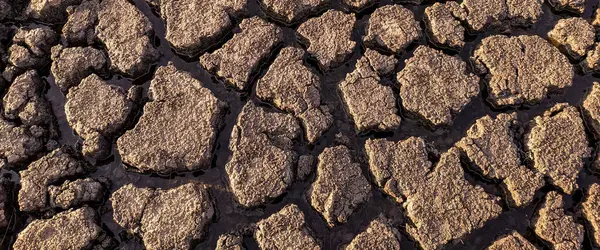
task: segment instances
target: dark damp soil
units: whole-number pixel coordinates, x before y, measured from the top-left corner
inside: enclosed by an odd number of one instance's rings
[[[209,227],[207,236],[196,245],[196,249],[214,249],[219,235],[230,232],[243,233],[245,246],[249,249],[259,249],[248,230],[251,225],[283,208],[286,204],[295,203],[304,213],[309,227],[321,242],[324,249],[338,249],[348,243],[375,218],[382,213],[394,221],[394,225],[403,231],[402,249],[418,249],[417,244],[405,233],[404,226],[407,221],[401,206],[375,187],[371,199],[354,212],[347,223],[330,228],[318,213],[312,209],[304,194],[314,179],[314,173],[305,181],[297,181],[285,194],[266,205],[251,209],[240,208],[229,192],[224,166],[232,154],[228,148],[229,138],[237,117],[245,103],[250,100],[260,103],[255,94],[255,82],[263,75],[274,58],[278,50],[269,59],[254,75],[250,89],[244,92],[233,90],[201,68],[198,62],[198,55],[192,58],[181,56],[172,50],[165,38],[165,24],[144,0],[133,0],[134,4],[151,20],[155,33],[155,44],[163,55],[156,66],[167,65],[170,60],[180,70],[187,71],[200,80],[220,99],[229,103],[224,125],[218,136],[212,167],[203,171],[181,173],[169,176],[138,173],[129,170],[122,162],[114,144],[112,154],[108,159],[92,163],[97,166],[97,171],[91,176],[106,176],[112,181],[111,192],[129,183],[142,187],[170,188],[192,181],[196,181],[208,184],[218,210],[217,216]],[[343,65],[328,72],[320,72],[314,59],[307,60],[307,65],[320,75],[322,82],[322,101],[331,107],[335,120],[333,127],[313,146],[302,140],[297,148],[298,153],[317,156],[326,147],[342,143],[352,148],[362,162],[367,163],[363,149],[366,140],[370,138],[387,138],[395,141],[414,136],[423,137],[440,152],[444,152],[460,139],[475,120],[485,115],[495,116],[504,112],[517,112],[520,121],[524,124],[557,103],[567,102],[573,105],[580,105],[588,89],[599,76],[585,73],[578,67],[573,86],[559,93],[554,93],[538,105],[501,109],[496,109],[486,102],[486,90],[483,81],[481,94],[468,105],[456,118],[452,127],[433,129],[418,119],[402,110],[400,99],[397,106],[403,119],[401,127],[392,132],[357,134],[351,120],[347,115],[337,90],[337,84],[344,79],[346,74],[352,71],[356,62],[365,51],[361,41],[366,20],[378,6],[393,4],[393,0],[382,0],[376,5],[359,11],[353,38],[358,44],[350,60]],[[504,205],[504,213],[461,240],[448,245],[447,249],[483,249],[500,235],[516,230],[540,248],[549,249],[534,233],[530,223],[545,193],[555,189],[548,185],[537,193],[536,198],[530,206],[517,210]],[[80,147],[82,142],[69,126],[66,120],[64,111],[65,97],[58,89],[48,69],[43,69],[49,88],[46,96],[52,103],[61,134],[59,144]],[[111,206],[107,196],[105,204],[95,206],[100,213],[102,225],[122,249],[144,249],[141,241],[125,233],[123,229],[112,220]],[[580,223],[585,224],[579,212],[584,192],[593,183],[599,182],[598,177],[590,171],[591,160],[587,160],[587,169],[581,172],[579,180],[580,190],[566,199],[568,212],[576,217]],[[570,14],[555,12],[544,2],[544,16],[536,25],[525,29],[514,29],[510,34],[537,34],[545,38],[547,33],[560,18]],[[499,32],[489,31],[482,34],[470,34],[466,46],[460,51],[445,49],[446,53],[458,56],[467,61],[478,43],[485,37]],[[44,215],[30,215],[14,212],[15,223],[4,236],[2,242],[13,241],[15,234],[29,221]],[[118,75],[109,76],[115,83],[128,89],[131,85],[140,85],[147,94],[153,71],[138,79],[126,79]],[[500,186],[466,169],[467,179],[485,187],[486,191],[502,196]],[[297,23],[283,28],[285,37],[283,46],[302,46],[295,34]],[[251,0],[248,16],[258,15],[281,25],[278,21],[269,17],[262,11],[258,0]],[[422,21],[424,9],[434,1],[428,1],[421,5],[404,5],[414,12],[417,19]],[[411,57],[417,45],[413,45],[398,57],[397,72],[404,67],[404,60]],[[589,0],[584,17],[589,20],[599,0]],[[205,51],[214,51],[231,38],[237,27],[221,41]],[[346,11],[340,0],[333,0],[330,8]],[[397,82],[391,76],[386,81],[398,92]],[[587,235],[584,244],[584,249],[592,249],[591,239]],[[434,46],[425,35],[418,43]],[[362,164],[364,175],[372,181],[366,164]],[[589,135],[591,145],[596,152],[598,142]],[[18,175],[12,174],[12,180],[18,185]],[[274,111],[272,105],[261,103]],[[17,190],[12,193],[15,201]],[[317,17],[322,11],[311,15]],[[340,135],[348,139],[339,140]],[[11,244],[3,244],[7,249]],[[236,19],[236,25],[242,20]],[[133,120],[130,128],[136,124]]]

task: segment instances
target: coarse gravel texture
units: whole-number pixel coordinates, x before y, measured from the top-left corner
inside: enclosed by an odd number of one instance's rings
[[[0,0],[0,249],[479,249],[598,249],[597,200],[600,178],[597,103],[600,61],[598,0],[577,1],[503,0],[422,1],[418,0],[176,0]],[[427,110],[445,113],[443,119],[425,116]],[[413,89],[410,96],[402,92],[408,81]]]

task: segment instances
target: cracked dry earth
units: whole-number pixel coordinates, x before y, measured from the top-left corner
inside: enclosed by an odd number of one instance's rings
[[[0,0],[0,249],[486,249],[600,249],[600,0],[465,0],[459,1],[375,0]]]

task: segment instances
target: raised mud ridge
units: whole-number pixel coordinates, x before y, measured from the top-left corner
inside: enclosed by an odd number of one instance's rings
[[[600,169],[600,25],[599,0],[465,0],[459,1],[379,0],[0,0],[0,245],[0,249],[484,249],[600,249]]]

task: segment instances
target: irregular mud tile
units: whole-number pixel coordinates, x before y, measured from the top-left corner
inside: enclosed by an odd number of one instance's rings
[[[345,249],[347,250],[372,249],[400,249],[400,235],[399,231],[390,224],[390,221],[382,216],[381,216],[371,222],[366,230],[357,235]]]
[[[44,96],[44,84],[38,75],[35,70],[29,70],[15,79],[3,98],[4,117],[8,119],[17,120],[27,129],[36,137],[42,137],[53,138],[57,137],[58,133],[55,122],[55,118],[50,103]]]
[[[69,124],[85,141],[82,149],[84,156],[87,156],[98,159],[102,159],[110,154],[110,146],[113,136],[124,128],[132,114],[134,106],[134,102],[128,98],[128,93],[120,87],[109,84],[96,75],[93,74],[82,80],[79,86],[71,88],[66,97],[65,111],[67,120]],[[144,150],[148,150],[148,146],[144,146]],[[110,145],[107,147],[102,147],[105,145]]]
[[[556,48],[539,36],[529,36],[525,35],[511,37],[500,35],[495,35],[483,39],[481,43],[474,52],[472,59],[479,73],[486,74],[486,82],[488,86],[488,101],[496,106],[519,105],[524,103],[533,104],[539,102],[546,97],[549,91],[566,88],[572,85],[574,74],[574,70],[567,57]]]
[[[356,129],[362,132],[370,130],[389,131],[393,130],[399,127],[401,123],[401,118],[398,114],[398,110],[396,104],[396,99],[390,86],[385,86],[380,83],[381,80],[370,63],[368,57],[364,56],[356,62],[356,69],[352,72],[346,75],[346,77],[339,85],[342,97],[348,112],[352,117],[354,121]]]
[[[100,243],[104,240],[109,240],[100,226],[98,225],[96,212],[91,207],[84,207],[76,210],[71,209],[60,213],[49,219],[38,219],[34,220],[22,231],[18,235],[13,247],[17,250],[54,249],[102,249]]]
[[[312,18],[300,25],[297,30],[302,42],[308,46],[307,52],[316,58],[322,70],[329,70],[339,66],[345,62],[351,55],[356,46],[356,42],[350,39],[353,31],[356,18],[354,14],[346,14],[337,10],[330,10],[318,17]]]
[[[243,238],[240,236],[235,235],[231,234],[223,234],[219,236],[215,250],[243,250],[247,249],[243,246]]]
[[[593,71],[600,72],[600,43],[595,43],[587,53],[586,58],[581,63],[584,68],[589,71]]]
[[[377,185],[387,194],[393,197],[398,203],[402,203],[405,197],[415,194],[419,188],[426,180],[426,176],[433,164],[428,160],[428,151],[424,140],[418,137],[411,137],[405,140],[397,142],[389,141],[385,139],[368,139],[364,147],[368,157],[370,171],[373,176]]]
[[[503,236],[495,241],[486,249],[489,250],[536,250],[537,248],[517,232],[515,230],[509,234]]]
[[[376,9],[367,21],[365,34],[363,38],[366,45],[372,47],[378,47],[386,49],[396,54],[403,52],[406,47],[421,37],[421,28],[419,22],[415,20],[415,17],[411,10],[405,8],[400,5],[388,5]]]
[[[32,127],[28,129],[25,127],[20,127],[13,124],[0,118],[0,142],[0,160],[5,159],[10,165],[20,165],[32,159],[45,149],[45,144],[47,140],[43,133],[38,133],[38,127]]]
[[[86,77],[95,72],[102,72],[107,64],[107,60],[105,54],[100,50],[95,49],[91,47],[81,47],[65,48],[61,45],[58,45],[52,48],[52,57],[53,62],[51,67],[51,71],[54,77],[55,82],[62,92],[66,93],[68,89],[79,84]]]
[[[234,22],[229,16],[240,14],[245,10],[247,4],[247,0],[237,0],[233,1],[229,0],[180,0],[178,1],[159,1],[160,14],[166,24],[166,38],[178,52],[189,56],[193,56],[202,50],[206,49],[220,40],[225,34]]]
[[[95,27],[98,21],[99,0],[84,0],[79,6],[71,6],[66,9],[69,16],[67,21],[62,28],[62,37],[68,45],[93,45],[96,39]]]
[[[204,83],[194,78],[190,74],[176,69],[170,62],[169,65],[158,68],[150,85],[151,101],[145,104],[143,114],[134,128],[128,131],[117,140],[118,149],[125,163],[142,172],[169,173],[180,171],[192,171],[209,167],[212,160],[212,153],[217,133],[221,125],[226,104],[215,97],[210,90],[204,87]],[[122,96],[116,99],[124,101]]]
[[[13,39],[13,43],[8,50],[9,56],[8,60],[11,65],[19,69],[37,69],[44,66],[50,62],[50,57],[51,47],[57,43],[58,43],[58,39],[57,35],[53,30],[46,26],[41,26],[37,28],[19,28]],[[15,76],[19,74],[20,70],[17,70]],[[9,77],[9,81],[14,78]]]
[[[328,5],[330,1],[328,0],[260,0],[261,4],[266,11],[275,18],[279,20],[288,24],[294,23],[306,17],[310,14],[318,12]]]
[[[130,77],[136,78],[148,72],[152,64],[156,62],[159,58],[160,54],[153,45],[150,37],[153,32],[153,28],[148,18],[131,3],[129,1],[117,0],[103,0],[100,4],[100,9],[98,13],[98,23],[96,27],[96,34],[106,48],[111,62],[112,69],[125,74]]]
[[[521,26],[528,27],[536,23],[541,19],[544,12],[543,9],[543,0],[505,0],[508,8],[508,14],[509,20],[512,26]]]
[[[25,11],[30,18],[36,19],[45,22],[64,22],[67,18],[67,14],[66,10],[68,6],[80,4],[82,0],[56,0],[52,1],[42,0],[31,0]]]
[[[200,64],[208,71],[224,79],[230,85],[239,90],[243,90],[247,88],[252,76],[262,63],[283,40],[283,36],[281,28],[258,17],[251,18],[242,20],[239,26],[241,32],[234,34],[232,39],[227,42],[219,49],[211,53],[206,53],[200,57]]]
[[[243,108],[232,131],[229,148],[232,152],[232,157],[225,167],[231,190],[239,204],[246,207],[253,207],[264,203],[281,195],[292,183],[294,179],[294,168],[297,163],[297,155],[293,149],[293,144],[301,135],[301,129],[296,119],[290,114],[275,113],[269,112],[250,101]]]
[[[342,3],[349,7],[351,7],[349,8],[356,11],[360,11],[364,9],[377,3],[377,0],[343,0]]]
[[[151,199],[155,198],[155,190],[148,188],[140,188],[136,187],[131,184],[127,184],[112,193],[110,199],[113,211],[113,220],[122,227],[133,234],[141,234],[140,225],[141,219],[144,214],[144,210]]]
[[[58,134],[56,128],[54,115],[50,104],[43,95],[44,86],[36,72],[32,70],[16,78],[8,90],[2,101],[2,106],[4,110],[4,117],[14,120],[18,120],[20,126],[1,117],[0,122],[0,158],[6,159],[9,164],[14,165],[20,165],[32,159],[51,145]]]
[[[49,206],[49,202],[47,198],[48,194],[48,186],[63,179],[85,174],[92,170],[91,166],[79,159],[73,149],[67,147],[63,147],[55,150],[29,165],[26,169],[20,172],[21,180],[21,188],[18,195],[18,202],[21,211],[29,212],[46,210]]]
[[[554,27],[548,34],[549,40],[556,46],[566,51],[568,55],[577,60],[586,55],[594,44],[595,34],[595,28],[584,19],[577,17],[572,18],[560,19]]]
[[[578,187],[577,180],[579,172],[584,166],[584,159],[590,157],[591,153],[586,136],[584,124],[576,107],[570,106],[566,103],[559,103],[543,114],[531,121],[529,134],[525,135],[525,144],[530,156],[533,161],[533,165],[536,170],[550,178],[550,182],[568,194],[572,194]]]
[[[435,126],[446,125],[452,125],[454,118],[471,100],[479,94],[479,78],[468,72],[466,63],[459,58],[447,55],[440,51],[424,46],[420,46],[414,51],[414,56],[407,60],[405,68],[398,73],[397,79],[400,85],[400,96],[402,100],[402,104],[406,110],[413,112],[423,117],[429,122]]]
[[[544,203],[534,218],[532,223],[536,234],[542,239],[550,243],[553,249],[581,249],[584,238],[584,227],[576,222],[574,217],[565,214],[564,204],[562,195],[555,191],[551,191],[547,195]]]
[[[459,49],[463,47],[465,43],[465,29],[461,24],[460,20],[453,15],[451,3],[447,2],[448,3],[435,3],[431,6],[425,9],[425,18],[424,18],[427,28],[428,35],[436,44],[456,49]]]
[[[500,199],[485,192],[481,187],[470,184],[465,178],[459,156],[459,152],[455,147],[441,155],[441,159],[431,172],[427,174],[426,181],[417,187],[417,192],[408,196],[404,205],[408,218],[412,221],[406,228],[408,234],[418,242],[423,249],[438,249],[451,241],[460,239],[471,232],[484,226],[487,221],[497,218],[503,210],[499,204]]]
[[[360,164],[354,161],[351,151],[345,146],[328,147],[319,155],[317,169],[316,179],[308,191],[309,199],[312,207],[324,217],[330,227],[340,223],[345,223],[357,207],[371,198],[371,187],[369,183],[362,173]]]
[[[319,77],[303,64],[304,50],[292,47],[288,47],[283,49],[270,67],[266,74],[258,81],[256,89],[256,94],[260,99],[273,102],[276,107],[280,109],[291,113],[301,120],[305,129],[306,137],[311,143],[315,143],[320,137],[333,123],[333,118],[326,107],[321,105],[320,81]]]
[[[520,207],[528,205],[533,199],[536,191],[544,185],[544,180],[542,175],[527,168],[521,165],[519,153],[519,149],[516,143],[517,136],[513,130],[518,125],[517,114],[513,113],[511,114],[499,114],[495,119],[488,116],[478,119],[468,130],[465,137],[456,144],[457,148],[463,151],[470,160],[474,168],[485,177],[498,180],[502,180],[508,190],[509,196],[509,203],[513,206]]]
[[[582,204],[583,214],[587,221],[591,227],[589,233],[593,243],[595,247],[600,247],[600,185],[596,183],[592,184],[587,192],[587,196]]]
[[[66,209],[73,207],[80,206],[86,203],[101,203],[107,190],[108,183],[108,179],[84,178],[86,179],[78,179],[74,181],[65,181],[62,185],[58,186],[52,185],[48,187],[49,202],[51,207]]]
[[[310,155],[303,155],[299,157],[298,163],[297,174],[297,178],[300,180],[306,180],[306,179],[309,175],[313,173],[316,159],[314,156]]]
[[[555,10],[560,11],[568,11],[577,14],[582,15],[584,12],[586,4],[586,0],[548,0],[549,3]]]
[[[369,61],[369,63],[372,67],[377,73],[377,74],[381,76],[385,76],[390,74],[394,72],[396,64],[399,62],[393,55],[387,56],[380,53],[375,50],[367,48],[364,55]]]
[[[166,190],[142,188],[135,187],[130,184],[123,187],[113,193],[110,199],[112,203],[114,220],[121,226],[130,232],[140,235],[146,249],[190,249],[193,242],[202,238],[215,213],[212,201],[204,184],[190,183]]]
[[[466,22],[471,30],[478,32],[483,32],[489,28],[509,29],[512,26],[529,26],[540,20],[543,13],[542,6],[543,0],[483,0],[465,0],[460,4],[461,14],[457,15],[458,8],[454,3],[453,8],[454,15]]]
[[[589,93],[585,97],[582,107],[582,112],[584,116],[586,123],[590,128],[592,133],[596,138],[600,138],[600,83],[594,82]]]
[[[289,204],[278,212],[265,219],[258,222],[256,231],[254,232],[254,236],[258,244],[261,249],[291,249],[314,250],[320,250],[321,246],[311,234],[307,224],[306,223],[303,212],[294,204]]]

